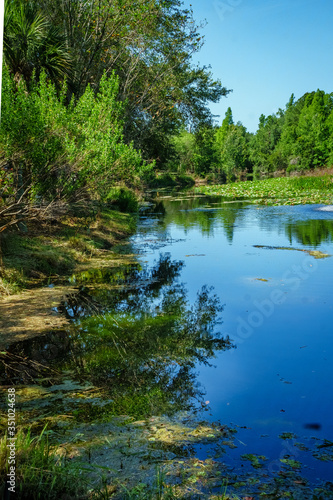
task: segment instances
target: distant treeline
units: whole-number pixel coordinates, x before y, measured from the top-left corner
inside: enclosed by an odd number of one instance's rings
[[[259,126],[255,134],[249,133],[241,123],[234,124],[231,107],[227,111],[221,127],[202,127],[194,133],[184,131],[174,138],[174,144],[177,154],[174,159],[174,166],[201,175],[207,176],[213,180],[223,182],[238,179],[259,178],[276,174],[281,175],[295,171],[301,172],[333,164],[333,94],[327,94],[319,89],[315,92],[307,93],[297,100],[292,95],[284,110],[280,108],[277,113],[268,116],[260,115]]]

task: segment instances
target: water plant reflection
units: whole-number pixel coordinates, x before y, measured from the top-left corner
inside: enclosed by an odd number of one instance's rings
[[[163,218],[163,226],[165,229],[169,226],[171,222],[185,229],[185,234],[192,226],[200,227],[201,233],[210,236],[214,233],[214,227],[217,221],[224,227],[227,239],[231,243],[233,239],[234,228],[237,222],[243,218],[243,209],[245,204],[241,202],[231,203],[225,203],[223,197],[210,197],[208,196],[203,198],[199,197],[195,197],[177,200],[164,200],[165,210],[166,214]]]
[[[74,320],[69,331],[15,344],[10,347],[5,362],[4,377],[15,383],[40,382],[42,377],[46,385],[54,384],[58,374],[65,373],[81,383],[88,382],[100,389],[100,401],[90,406],[78,399],[72,409],[74,416],[78,419],[107,418],[112,415],[127,414],[138,418],[160,414],[171,414],[178,411],[203,406],[203,392],[196,382],[195,366],[198,362],[208,364],[215,352],[231,348],[233,343],[216,328],[220,324],[223,307],[213,290],[205,286],[198,292],[196,301],[191,307],[188,302],[186,289],[179,279],[184,262],[171,260],[170,255],[162,255],[152,267],[145,269],[133,266],[131,274],[131,281],[100,284],[100,275],[97,284],[78,288],[77,292],[66,297],[62,307]],[[17,363],[25,358],[25,364],[21,375],[17,379]],[[45,370],[49,366],[53,371],[47,379]],[[10,360],[15,358],[16,365],[10,366]],[[106,273],[107,281],[111,277]]]
[[[106,409],[113,414],[126,413],[137,417],[171,412],[192,408],[195,401],[201,400],[203,393],[196,384],[194,369],[197,362],[208,364],[217,350],[229,349],[233,346],[228,338],[223,338],[221,332],[216,331],[216,325],[220,323],[223,308],[217,296],[205,285],[198,294],[195,304],[190,308],[187,299],[187,290],[176,279],[182,266],[182,262],[173,262],[168,255],[162,257],[152,269],[139,274],[129,290],[116,290],[115,296],[109,300],[109,309],[104,313],[77,319],[72,334],[70,367],[75,369],[75,375],[105,389],[112,400]]]
[[[186,234],[193,228],[199,229],[202,235],[213,237],[215,229],[222,227],[228,242],[232,245],[235,228],[246,225],[249,220],[257,220],[259,227],[263,230],[271,232],[278,230],[284,231],[291,245],[296,242],[305,245],[318,246],[322,243],[329,243],[333,241],[333,223],[331,211],[323,211],[315,206],[310,206],[305,210],[300,207],[294,207],[292,213],[288,207],[270,207],[269,209],[252,205],[245,201],[231,202],[220,196],[213,197],[209,196],[191,197],[181,199],[164,199],[165,213],[158,218],[158,226],[153,228],[160,238],[162,234],[167,232],[172,224],[177,225]],[[151,234],[151,227],[156,219],[152,218],[148,227]],[[143,226],[138,229],[143,234]],[[171,237],[168,233],[169,241]]]

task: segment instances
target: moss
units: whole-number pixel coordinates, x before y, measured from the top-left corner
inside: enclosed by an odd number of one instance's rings
[[[57,223],[30,224],[27,233],[21,233],[11,232],[1,239],[1,247],[2,265],[0,269],[0,295],[9,295],[20,291],[29,286],[41,283],[51,276],[64,277],[72,273],[77,266],[89,261],[93,258],[105,258],[105,251],[110,249],[124,238],[130,235],[135,229],[135,218],[128,214],[107,209],[87,219],[80,217],[65,217]]]
[[[177,174],[165,173],[155,178],[150,184],[150,187],[155,188],[176,187],[189,187],[194,186],[195,182],[193,178],[187,175],[181,174]]]

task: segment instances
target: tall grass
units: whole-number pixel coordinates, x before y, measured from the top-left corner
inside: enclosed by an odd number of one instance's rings
[[[71,499],[81,498],[85,490],[84,481],[80,467],[76,464],[67,464],[65,458],[59,458],[51,448],[45,426],[40,435],[36,437],[32,437],[30,429],[25,432],[21,429],[17,432],[16,438],[15,489],[14,499],[27,500],[58,500],[62,498]],[[3,485],[2,490],[8,478],[9,467],[8,460],[9,453],[7,435],[6,433],[0,441],[0,480]]]

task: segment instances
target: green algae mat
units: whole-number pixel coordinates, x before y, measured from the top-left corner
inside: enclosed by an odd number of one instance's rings
[[[198,186],[194,191],[199,194],[214,195],[220,195],[227,199],[240,200],[247,200],[253,203],[271,205],[321,204],[333,204],[333,176],[328,175],[321,177],[294,177],[276,178],[254,181],[241,182],[221,185]]]

